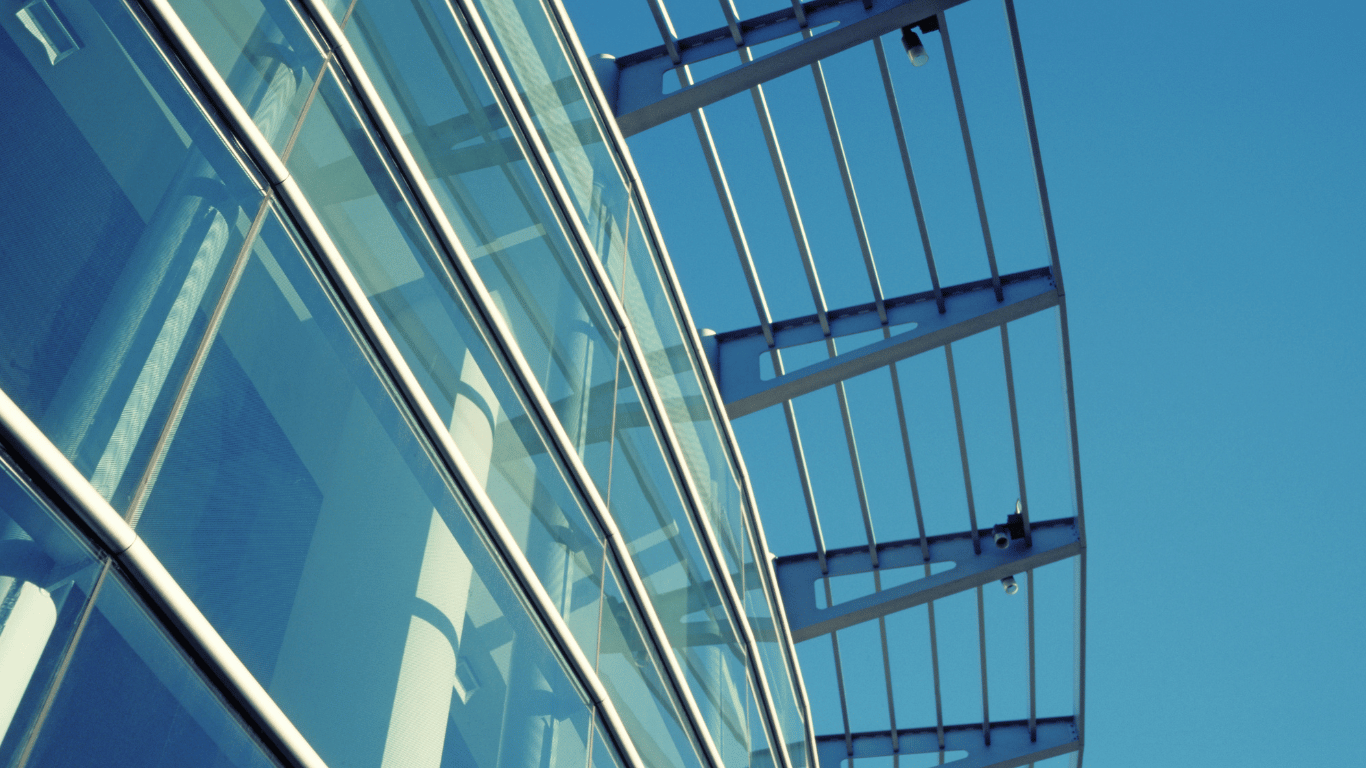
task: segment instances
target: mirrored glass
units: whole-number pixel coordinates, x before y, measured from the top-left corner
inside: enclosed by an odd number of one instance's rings
[[[665,682],[615,573],[609,569],[604,595],[601,645],[596,669],[640,757],[648,768],[700,768],[701,763],[679,713],[671,690]]]
[[[360,0],[347,33],[441,207],[471,259],[537,381],[595,481],[605,489],[610,431],[593,428],[611,421],[617,336],[590,284],[577,252],[572,248],[517,138],[512,133],[461,24],[442,0]]]
[[[601,537],[584,512],[579,499],[490,349],[491,342],[472,318],[471,310],[409,201],[396,184],[383,155],[371,141],[341,86],[329,76],[305,121],[288,165],[437,410],[446,416],[452,438],[547,587],[561,602],[561,608],[585,650],[595,644]]]
[[[580,768],[586,762],[588,707],[449,486],[281,222],[273,214],[262,229],[262,246],[253,250],[139,522],[138,532],[323,758],[332,765],[525,766]]]
[[[576,69],[546,8],[537,0],[491,0],[478,6],[541,138],[602,263],[614,285],[619,285],[623,260],[620,250],[625,239],[628,219],[628,187],[581,84]]]
[[[278,152],[282,152],[302,110],[322,65],[322,54],[307,32],[294,6],[281,0],[171,0],[171,6],[265,137]]]
[[[740,561],[741,523],[743,508],[738,482],[720,439],[715,417],[704,394],[702,378],[658,266],[657,256],[644,232],[639,214],[633,206],[624,291],[621,299],[648,369],[680,447],[686,467],[699,494],[737,590],[742,589]]]
[[[0,765],[10,765],[28,738],[61,658],[76,630],[100,566],[94,554],[19,475],[4,454],[0,454]]]
[[[609,505],[702,714],[719,749],[723,743],[743,744],[747,754],[749,741],[744,729],[744,654],[687,511],[644,405],[632,371],[623,365],[615,429],[612,482]]]
[[[223,702],[200,677],[115,575],[105,578],[26,765],[75,768],[117,765],[150,768],[180,768],[191,765],[232,766],[236,768],[266,768],[275,765]]]
[[[23,106],[0,111],[0,138],[5,148],[0,185],[9,192],[0,203],[0,385],[111,502],[121,509],[136,486],[235,256],[262,196],[123,4],[109,0],[38,0],[47,15],[42,25],[14,11],[0,15],[0,104]]]
[[[755,557],[756,548],[752,536],[747,536],[744,550],[745,584],[744,599],[748,622],[758,647],[758,663],[762,665],[776,711],[783,739],[794,766],[806,766],[806,743],[803,719],[797,702],[796,691],[787,664],[783,641],[765,590],[765,579],[759,569],[763,567]],[[746,524],[745,533],[753,533]]]

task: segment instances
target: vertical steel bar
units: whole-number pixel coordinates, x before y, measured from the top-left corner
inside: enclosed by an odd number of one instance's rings
[[[937,306],[942,314],[945,310],[944,301],[935,263],[925,217],[913,169],[898,103],[881,37],[874,39],[874,47],[878,60],[890,113],[915,214],[929,275]]]
[[[981,673],[981,678],[984,743],[989,746],[991,741],[989,706],[985,617],[983,588],[979,585],[976,589],[977,608],[979,631],[979,642]]]
[[[998,301],[1002,301],[1003,297],[984,199],[955,61],[945,13],[940,12],[938,16],[938,20],[946,64],[955,101],[970,176],[972,183],[984,240],[988,262],[990,267],[993,287]]]
[[[1001,324],[1000,329],[1006,386],[1013,440],[1021,513],[1024,527],[1026,547],[1032,546],[1032,529],[1030,523],[1021,439],[1013,372],[1013,366],[1007,324]]]
[[[961,462],[963,470],[967,507],[975,552],[980,554],[981,550],[980,537],[975,510],[964,425],[951,343],[944,346],[951,397],[955,419]]]

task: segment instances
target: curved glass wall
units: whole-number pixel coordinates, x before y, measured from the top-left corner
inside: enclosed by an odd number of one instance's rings
[[[215,126],[140,12],[116,0],[33,0],[0,20],[1,99],[0,132],[16,149],[0,176],[25,193],[0,206],[0,385],[128,521],[318,752],[333,765],[608,766],[620,757],[591,731],[596,716],[488,543],[457,483],[416,432],[415,415],[400,401],[289,217]],[[686,686],[726,766],[762,760],[768,750],[749,664],[773,664],[760,627],[761,659],[748,657],[656,421],[672,423],[735,589],[763,604],[736,485],[637,206],[556,41],[529,103],[571,197],[561,205],[458,12],[436,0],[366,0],[330,5],[383,102],[364,106],[300,6],[283,0],[170,0],[170,4],[290,172],[455,442],[474,482],[488,498],[601,679],[637,751],[650,768],[699,768],[704,763],[675,685]],[[202,753],[227,764],[258,765],[265,757],[114,574],[92,604],[99,559],[62,571],[61,585],[20,566],[0,529],[0,585],[18,606],[36,605],[33,589],[64,597],[40,621],[48,640],[25,642],[27,679],[12,708],[0,694],[0,765],[79,764],[94,755],[95,740],[63,735],[61,722],[97,716],[74,695],[82,685],[163,702],[167,716],[128,722],[126,753],[135,764],[196,763]],[[387,110],[438,209],[424,210],[366,111]],[[545,37],[548,19],[539,5],[490,3],[497,32]],[[643,582],[630,590],[587,498],[605,501]],[[644,356],[628,351],[586,259],[600,258]],[[651,602],[665,636],[644,630],[637,598]],[[538,59],[523,48],[509,60],[520,79]],[[107,668],[148,669],[119,689]],[[643,374],[665,401],[660,415],[644,400]],[[590,243],[570,236],[569,208],[588,228]],[[137,751],[158,737],[175,746],[157,758]],[[750,623],[773,620],[762,608],[748,609]],[[564,440],[588,473],[559,453]]]

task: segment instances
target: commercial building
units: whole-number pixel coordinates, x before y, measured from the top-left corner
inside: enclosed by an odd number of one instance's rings
[[[633,113],[641,62],[664,73],[700,47],[672,36],[660,50],[591,64],[556,0],[8,0],[0,14],[0,128],[6,140],[0,232],[0,766],[197,765],[729,768],[834,768],[833,743],[854,757],[900,751],[895,721],[886,749],[850,731],[819,737],[794,643],[976,588],[980,615],[983,583],[1066,559],[1078,564],[1077,629],[1085,628],[1081,513],[1049,524],[1012,519],[1000,552],[977,530],[918,541],[865,546],[887,569],[923,564],[926,578],[837,605],[829,590],[843,563],[836,549],[773,560],[730,418],[781,402],[799,447],[791,398],[844,380],[984,330],[1064,305],[1055,247],[1049,267],[952,287],[858,311],[816,310],[833,362],[765,381],[736,378],[736,361],[806,342],[814,321],[762,322],[758,330],[698,336],[623,135],[701,108],[760,83],[747,65]],[[788,71],[914,22],[927,35],[940,29],[946,4],[885,1],[796,5],[758,26],[730,18],[734,52],[753,28],[795,35],[833,11],[856,36],[818,35],[765,65]],[[974,766],[1080,753],[1080,710],[1052,719],[1034,716],[1033,581],[1030,577],[1029,721],[930,727],[931,753],[967,751]],[[889,342],[836,357],[833,338],[874,329]],[[982,624],[982,706],[986,708],[986,624]],[[805,605],[822,581],[829,607]],[[932,561],[959,565],[931,576]]]

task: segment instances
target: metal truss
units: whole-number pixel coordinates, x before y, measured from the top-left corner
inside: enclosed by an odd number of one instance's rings
[[[1012,768],[1079,751],[1081,746],[1075,717],[1039,718],[1035,721],[1006,721],[994,723],[986,730],[978,724],[897,730],[894,734],[884,731],[846,735],[839,734],[817,737],[821,768],[838,768],[840,761],[887,756],[965,751],[966,757],[942,764],[954,768]]]
[[[997,581],[1080,553],[1082,545],[1075,517],[1033,523],[1031,544],[1020,537],[1001,550],[990,543],[992,531],[969,531],[926,538],[924,548],[920,538],[880,544],[876,546],[876,565],[870,558],[866,545],[825,551],[824,570],[818,552],[779,557],[775,562],[778,580],[794,640],[802,641]],[[815,588],[824,578],[865,573],[883,573],[893,569],[953,562],[954,568],[820,609],[815,598]],[[980,546],[981,537],[989,540],[988,546]]]
[[[816,0],[746,20],[728,19],[729,25],[683,39],[667,34],[663,45],[616,59],[616,82],[604,92],[616,94],[614,106],[621,131],[627,137],[698,109],[905,26],[920,22],[965,0]],[[747,62],[667,95],[663,91],[663,78],[669,70],[737,51],[830,25],[836,25],[824,33],[806,37],[787,48]]]
[[[827,311],[824,325],[817,314],[772,323],[770,329],[760,326],[708,336],[709,355],[730,418],[736,418],[950,343],[1057,305],[1059,296],[1049,267],[999,277],[999,287],[988,279],[943,289],[937,306],[935,291],[922,292],[884,301],[881,313],[876,302]],[[834,355],[829,359],[765,380],[761,379],[760,356],[771,351],[864,332],[882,330],[911,323],[914,327],[869,345]]]

